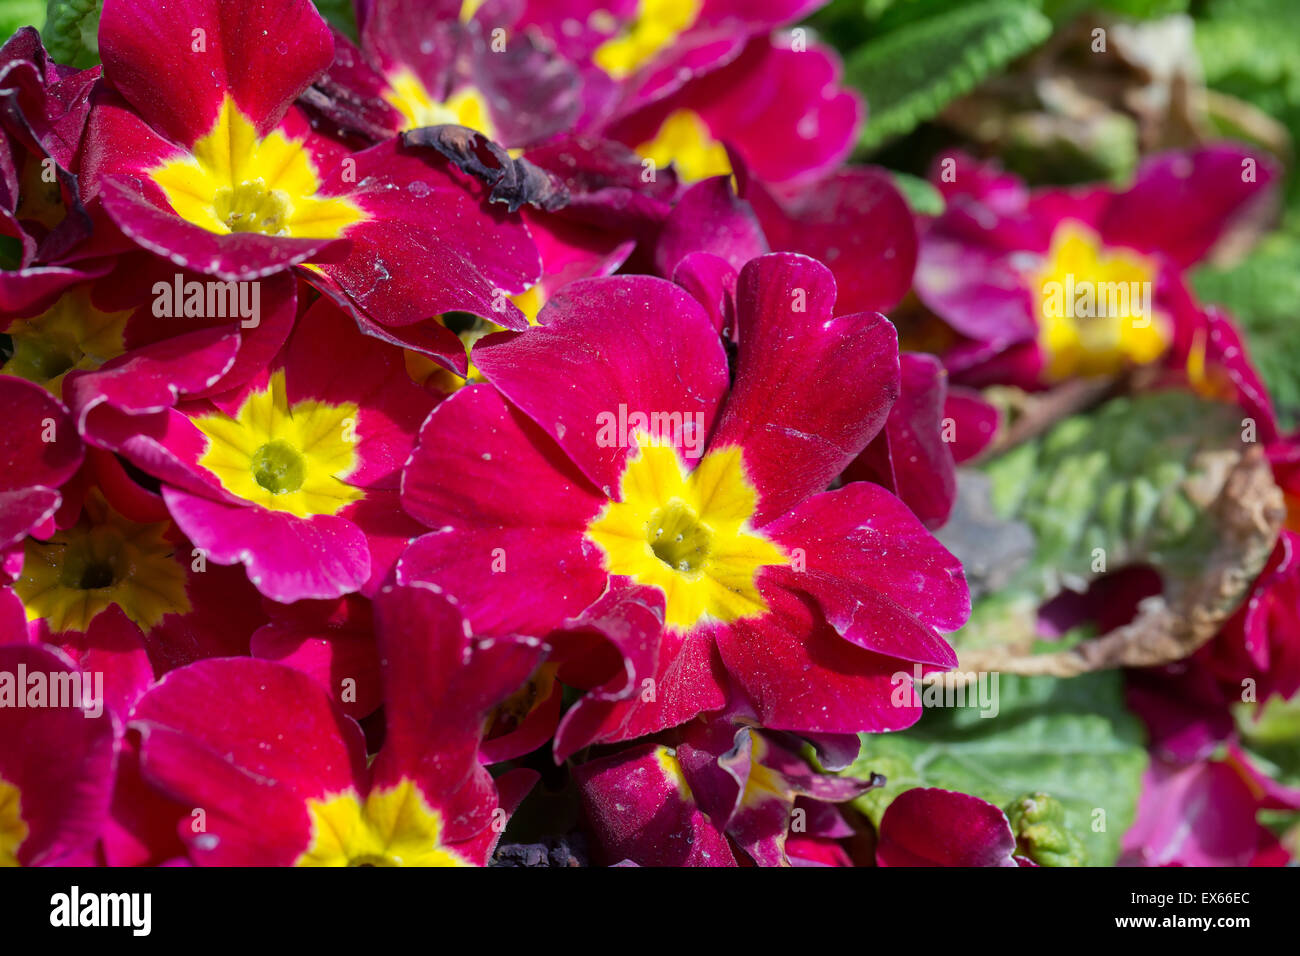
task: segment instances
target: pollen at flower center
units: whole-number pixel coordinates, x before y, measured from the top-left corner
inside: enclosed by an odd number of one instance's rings
[[[128,520],[111,509],[97,492],[87,498],[81,518],[73,527],[60,531],[47,541],[29,540],[25,543],[23,569],[14,587],[25,608],[28,619],[46,618],[52,633],[87,630],[94,617],[114,603],[119,605],[128,618],[148,632],[170,613],[186,614],[192,609],[186,591],[185,569],[175,557],[175,545],[166,537],[167,523],[143,524]]]
[[[91,303],[88,287],[81,286],[64,293],[45,313],[25,319],[16,319],[5,328],[11,350],[0,367],[0,373],[18,376],[42,386],[60,398],[63,379],[72,370],[93,370],[124,351],[124,329],[131,310],[110,313],[99,310]]]
[[[262,178],[250,181],[245,181],[233,186],[222,186],[217,189],[214,200],[214,209],[216,216],[233,233],[260,233],[268,235],[280,235],[285,228],[291,206],[288,195],[282,190],[269,188]]]
[[[69,543],[65,550],[59,581],[67,588],[79,590],[96,590],[111,587],[122,576],[124,569],[124,539],[118,531],[110,527],[100,527]]]
[[[313,158],[304,140],[290,138],[278,128],[261,137],[253,123],[227,97],[211,130],[186,153],[173,157],[148,172],[176,213],[190,222],[216,234],[248,233],[297,238],[336,238],[343,235],[348,227],[366,218],[364,211],[346,197],[323,195]]]
[[[260,486],[274,494],[284,494],[298,491],[302,486],[305,473],[305,464],[303,456],[299,451],[284,440],[275,439],[259,447],[251,459],[251,469],[255,480]]]
[[[270,376],[267,386],[250,392],[233,416],[218,412],[193,419],[193,424],[207,438],[207,446],[197,463],[211,472],[228,492],[268,509],[306,517],[318,514],[334,515],[348,505],[364,497],[364,491],[347,480],[359,466],[359,408],[353,403],[328,404],[311,398],[290,403],[284,369],[279,369]]]
[[[647,525],[647,536],[654,555],[667,566],[685,574],[695,574],[703,568],[709,556],[712,538],[712,533],[690,506],[676,499],[653,515]]]
[[[431,867],[471,865],[441,844],[442,816],[430,806],[417,786],[407,778],[395,786],[371,791],[363,801],[355,791],[306,800],[312,835],[310,845],[295,862],[296,866],[370,867],[420,866]]]
[[[665,594],[665,624],[684,631],[707,619],[728,622],[765,613],[767,606],[757,587],[757,574],[762,567],[787,564],[785,552],[749,525],[757,503],[757,494],[745,475],[741,450],[734,447],[708,453],[693,471],[686,472],[674,448],[650,444],[646,438],[628,459],[619,487],[619,500],[610,502],[587,527],[587,537],[604,551],[608,573],[628,576],[638,583],[660,589]]]

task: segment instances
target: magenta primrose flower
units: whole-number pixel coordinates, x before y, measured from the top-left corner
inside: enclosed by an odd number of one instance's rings
[[[266,620],[256,592],[238,570],[212,565],[174,523],[159,499],[116,501],[131,517],[109,503],[114,490],[87,478],[67,488],[68,498],[52,530],[36,530],[21,545],[19,566],[11,587],[28,622],[29,639],[55,646],[83,665],[85,655],[108,649],[127,656],[102,662],[106,678],[124,713],[158,673],[203,657],[248,652],[248,635]],[[113,468],[111,461],[96,460],[99,468]]]
[[[1265,567],[1259,575],[1242,605],[1224,625],[1218,638],[1201,651],[1224,682],[1240,689],[1243,676],[1252,676],[1257,680],[1260,701],[1276,696],[1290,700],[1300,689],[1300,533],[1284,528]]]
[[[761,866],[793,865],[786,848],[790,834],[823,837],[849,832],[832,807],[861,795],[876,783],[816,772],[801,757],[752,727],[719,719],[694,721],[682,730],[681,741],[674,747],[654,743],[638,744],[611,756],[586,762],[576,769],[585,810],[601,846],[602,857],[611,864],[626,860],[642,866],[668,865],[739,866],[733,845]]]
[[[331,64],[335,48],[328,28],[308,0],[239,4],[194,0],[162,7],[135,0],[107,0],[99,25],[105,84],[90,114],[80,167],[84,197],[98,202],[128,237],[180,266],[226,279],[251,280],[295,266],[306,278],[365,320],[400,329],[443,311],[459,309],[486,315],[505,326],[522,325],[523,317],[503,296],[522,292],[539,274],[537,253],[520,221],[486,209],[469,185],[437,154],[408,150],[394,137],[355,154],[313,131],[295,99]]]
[[[1274,833],[1256,818],[1259,810],[1295,811],[1300,805],[1300,789],[1281,785],[1260,771],[1235,743],[1228,746],[1222,759],[1203,759],[1184,764],[1155,759],[1144,776],[1137,818],[1124,839],[1124,862],[1130,865],[1165,866],[1217,866],[1284,865],[1289,856]]]
[[[1229,300],[1286,246],[1283,169],[1292,159],[1269,99],[1197,75],[1134,69],[1137,34],[1167,37],[1160,17],[1130,29],[1116,13],[1112,51],[1066,63],[1054,55],[1079,24],[1011,53],[1034,66],[1035,91],[1136,115],[1138,162],[1131,184],[1033,185],[1003,171],[989,125],[963,120],[1026,106],[992,64],[940,63],[963,15],[939,4],[765,0],[81,0],[0,40],[0,867],[491,866],[952,867],[1288,865],[1300,844],[1300,794],[1287,759],[1300,687],[1300,430],[1279,363],[1253,365],[1251,350],[1285,346],[1274,308],[1233,316],[1196,298],[1208,265]],[[1150,632],[1166,560],[1108,568],[1095,549],[1092,583],[1022,608],[1025,575],[1052,572],[978,483],[983,469],[1090,425],[1095,407],[1159,389],[1217,401],[1242,420],[1241,451],[1197,445],[1197,461],[1226,482],[1133,483],[1132,497],[1091,503],[1127,528],[1135,508],[1195,531],[1215,567],[1183,590],[1223,623],[1193,651]],[[932,756],[957,744],[972,775],[993,770],[971,744],[971,721],[1002,751],[1030,724],[1050,749],[1090,736],[1088,779],[1049,774],[1000,808],[1000,786],[937,789]],[[150,898],[54,873],[84,904],[52,902],[51,922],[104,926]],[[1134,823],[1081,854],[1081,823],[1059,808],[1103,788],[1129,800],[1112,818]],[[916,693],[913,684],[998,665],[1013,702]],[[868,66],[902,57],[934,74],[929,99],[979,86],[919,111],[905,69],[878,88]],[[1035,651],[1064,640],[1087,670],[1072,684]],[[1206,141],[1208,108],[1246,134],[1253,145]],[[1161,663],[1113,670],[1120,641],[1140,641]],[[1122,694],[1123,713],[1077,705],[1092,682]],[[1011,561],[970,583],[956,554]],[[1037,634],[997,634],[1007,608],[1037,623]],[[1089,507],[1087,475],[1071,473],[1070,493]],[[854,162],[889,128],[875,167]],[[1197,8],[1178,28],[1222,18]],[[932,163],[929,185],[904,173]]]
[[[472,640],[453,606],[426,588],[385,590],[377,599],[386,714],[385,742],[369,767],[360,726],[341,712],[336,698],[303,673],[283,664],[248,657],[204,660],[173,672],[155,684],[135,708],[130,727],[141,735],[140,768],[145,778],[174,799],[205,812],[201,823],[191,816],[180,820],[179,833],[195,862],[211,865],[390,866],[483,866],[499,838],[510,812],[536,779],[532,771],[514,771],[494,780],[478,762],[478,743],[488,711],[519,684],[541,657],[541,643],[526,638]]]
[[[936,527],[947,520],[955,495],[955,465],[976,456],[992,438],[997,428],[998,412],[971,389],[949,389],[946,372],[935,357],[917,353],[900,354],[900,392],[883,429],[844,473],[846,479],[876,481],[901,498],[928,527]],[[687,289],[709,310],[711,320],[729,337],[734,335],[737,273],[747,261],[770,250],[765,228],[774,223],[761,224],[753,205],[737,198],[725,177],[714,177],[687,188],[667,217],[655,240],[656,271]],[[910,281],[911,263],[895,253],[915,238],[907,225],[910,215],[892,188],[881,183],[877,196],[886,210],[872,219],[887,225],[899,222],[886,211],[896,199],[905,227],[893,232],[884,229],[852,247],[849,256],[836,259],[840,274],[848,272],[850,307],[872,309],[889,307]],[[854,231],[847,220],[841,223],[840,236]],[[809,230],[796,229],[801,242],[808,242]],[[837,301],[844,295],[837,275]]]
[[[938,528],[948,520],[956,497],[956,466],[978,455],[995,436],[1000,414],[974,390],[949,387],[946,372],[935,357],[922,353],[900,354],[900,394],[881,433],[845,471],[845,480],[873,480],[898,496],[927,527]]]
[[[946,669],[956,658],[938,633],[964,624],[970,603],[960,566],[901,503],[877,485],[858,482],[827,492],[832,481],[881,428],[899,388],[894,328],[877,313],[832,317],[834,283],[824,266],[800,256],[770,254],[744,266],[737,295],[738,356],[730,370],[718,331],[698,302],[670,282],[646,277],[618,277],[573,283],[550,301],[528,333],[499,333],[477,342],[472,359],[487,382],[455,392],[429,416],[403,477],[402,504],[432,532],[413,542],[397,567],[400,582],[430,582],[455,599],[479,633],[546,633],[611,591],[638,587],[663,615],[652,701],[637,696],[613,706],[591,740],[624,740],[683,723],[740,695],[769,729],[835,732],[906,727],[920,711],[890,706],[891,679],[903,660]]]
[[[975,385],[1003,382],[1035,387],[1077,376],[1108,374],[1167,358],[1179,366],[1205,334],[1196,309],[1181,273],[1203,258],[1223,235],[1262,201],[1278,174],[1275,163],[1258,153],[1232,144],[1157,155],[1144,161],[1128,189],[1099,186],[1030,190],[1016,178],[958,153],[938,159],[931,178],[947,199],[946,211],[925,227],[916,276],[916,293],[957,335],[943,357],[950,372]]]
[[[451,124],[471,128],[506,147],[519,148],[541,143],[571,128],[581,108],[579,76],[575,66],[525,31],[495,31],[478,17],[463,19],[461,0],[376,0],[358,6],[360,48],[335,30],[335,61],[306,94],[306,102],[343,128],[376,142],[410,129]]]
[[[610,121],[604,134],[627,144],[662,168],[672,163],[685,183],[732,172],[731,149],[758,180],[787,187],[821,177],[843,161],[851,150],[865,111],[859,98],[839,85],[840,61],[829,48],[787,34],[753,38],[735,60],[688,83],[651,104]]]
[[[215,395],[239,384],[274,358],[285,342],[297,316],[298,282],[291,273],[278,274],[226,294],[225,284],[215,283],[220,299],[210,294],[210,277],[177,268],[167,260],[139,249],[117,255],[108,274],[69,285],[48,306],[17,311],[4,329],[12,344],[11,354],[0,366],[0,372],[34,381],[59,398],[68,375],[127,365],[137,377],[146,356],[157,388],[182,387],[187,391]],[[194,367],[213,369],[222,365],[219,375],[200,383],[194,380]],[[209,312],[207,302],[220,303]]]
[[[254,586],[272,600],[290,602],[306,598],[332,598],[363,589],[373,595],[417,526],[402,511],[398,501],[399,471],[411,448],[419,424],[436,400],[407,376],[401,351],[358,331],[354,322],[323,297],[304,313],[280,355],[257,375],[223,395],[194,399],[169,376],[165,387],[125,365],[115,368],[120,376],[103,373],[75,378],[68,385],[85,433],[95,445],[114,451],[162,482],[162,497],[178,525],[209,561],[225,565],[243,563]]]
[[[748,40],[799,19],[818,5],[816,0],[616,0],[528,0],[520,5],[506,0],[489,0],[472,6],[474,19],[485,28],[515,26],[542,37],[579,68],[585,105],[578,129],[592,133],[615,116],[625,115],[672,93],[695,78],[737,59]]]

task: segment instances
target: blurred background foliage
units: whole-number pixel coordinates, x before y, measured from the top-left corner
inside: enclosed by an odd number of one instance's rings
[[[809,18],[808,25],[844,55],[846,80],[866,96],[870,115],[860,138],[857,158],[889,167],[917,211],[934,214],[943,201],[921,179],[937,152],[954,146],[994,158],[1035,184],[1070,184],[1102,180],[1125,183],[1144,154],[1226,138],[1245,140],[1272,152],[1287,169],[1277,216],[1242,242],[1232,243],[1190,277],[1200,299],[1226,307],[1245,329],[1252,357],[1274,396],[1284,428],[1300,424],[1300,225],[1300,176],[1295,175],[1295,145],[1300,136],[1300,4],[1294,0],[835,0]]]

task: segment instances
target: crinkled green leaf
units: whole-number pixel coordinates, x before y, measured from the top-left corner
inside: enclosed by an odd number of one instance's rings
[[[973,607],[969,623],[949,638],[959,651],[998,646],[1019,646],[1028,653],[1037,638],[1038,607],[1067,588],[1082,592],[1096,578],[1127,565],[1148,564],[1158,568],[1166,581],[1197,578],[1218,535],[1206,508],[1242,447],[1241,412],[1232,405],[1205,400],[1186,390],[1171,390],[1113,399],[1097,409],[1061,420],[1043,435],[1019,445],[985,464],[993,522],[1010,523],[1027,530],[1033,542],[1003,569],[993,587],[982,587],[980,574],[973,576]],[[959,557],[980,547],[980,543],[947,542]],[[1072,642],[1091,636],[1082,631],[1070,637]]]
[[[1067,826],[1064,804],[1040,790],[1013,801],[1006,809],[1011,828],[1016,838],[1018,852],[1043,866],[1081,866],[1086,864],[1086,851],[1081,838]]]
[[[947,103],[973,89],[979,82],[1043,41],[1051,31],[1051,22],[1031,5],[1004,0],[987,1],[949,9],[907,24],[865,44],[847,57],[845,78],[866,96],[870,115],[859,142],[864,149],[874,149],[888,139],[908,132],[921,122],[934,117]]]
[[[808,16],[807,22],[827,40],[846,53],[851,52],[866,43],[907,25],[981,0],[832,0]]]
[[[58,63],[86,69],[99,63],[97,36],[102,0],[49,0],[45,27],[42,32],[45,46]]]
[[[1012,585],[973,601],[971,617],[961,630],[950,637],[950,642],[961,651],[1001,646],[1011,643],[1026,643],[1037,631],[1038,609],[1043,597],[1038,592],[1017,579]]]
[[[1240,413],[1233,405],[1205,400],[1185,390],[1168,390],[1139,396],[1115,398],[1094,411],[1064,419],[1045,434],[990,462],[985,470],[992,482],[993,505],[1000,516],[1025,522],[1037,538],[1030,573],[1041,581],[1043,596],[1049,596],[1065,584],[1083,584],[1099,575],[1097,548],[1103,550],[1107,572],[1130,563],[1151,563],[1172,574],[1196,574],[1215,535],[1196,490],[1241,449]]]
[[[845,774],[859,777],[874,772],[886,775],[886,786],[861,796],[854,804],[878,825],[888,804],[902,791],[919,786],[939,787],[971,794],[1010,811],[1029,793],[1044,793],[1060,803],[1064,812],[1059,824],[1063,854],[1049,862],[1061,862],[1080,847],[1087,865],[1112,865],[1118,857],[1122,835],[1133,821],[1147,756],[1140,722],[1123,706],[1121,673],[1104,671],[1068,680],[998,675],[998,715],[982,719],[979,707],[928,709],[916,727],[901,733],[863,735],[860,756]]]

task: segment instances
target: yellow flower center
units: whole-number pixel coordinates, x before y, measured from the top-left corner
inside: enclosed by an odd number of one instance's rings
[[[1154,279],[1157,273],[1155,262],[1128,250],[1104,248],[1096,235],[1077,223],[1065,222],[1056,229],[1045,264],[1029,278],[1036,295],[1039,320],[1039,343],[1046,360],[1046,372],[1050,379],[1114,374],[1130,364],[1146,364],[1157,360],[1170,344],[1169,320],[1153,308]]]
[[[233,418],[220,412],[194,419],[195,426],[208,438],[208,447],[197,463],[214,474],[228,492],[268,509],[292,513],[299,517],[336,513],[365,494],[345,481],[359,463],[356,451],[359,408],[353,403],[330,404],[308,399],[288,405],[284,369],[273,372],[266,389],[250,392]]]
[[[635,18],[620,34],[606,41],[593,52],[593,62],[614,79],[622,79],[637,71],[675,41],[680,34],[691,27],[698,17],[702,6],[702,0],[639,0]]]
[[[630,457],[620,481],[620,501],[609,503],[588,527],[585,535],[605,552],[608,573],[628,576],[640,584],[660,588],[666,599],[665,625],[684,631],[707,619],[728,622],[761,614],[768,609],[754,581],[760,567],[787,564],[787,557],[779,547],[749,526],[758,496],[744,474],[741,449],[733,447],[707,453],[693,472],[685,472],[674,448],[652,444],[639,434],[639,447]]]
[[[295,866],[468,866],[472,864],[441,845],[442,819],[440,814],[429,806],[418,788],[409,780],[404,779],[396,787],[371,791],[363,804],[355,790],[333,795],[323,800],[307,800],[312,830],[312,844],[295,862]]]
[[[421,386],[433,380],[439,391],[449,394],[468,384],[487,382],[471,359],[467,362],[467,375],[462,378],[425,354],[411,350],[404,350],[404,365],[411,380]],[[468,352],[479,339],[487,335],[504,330],[503,326],[467,312],[450,312],[432,317],[435,321],[452,331],[458,336]],[[525,316],[532,327],[538,325],[537,314],[545,301],[539,283],[520,293],[509,297]]]
[[[15,867],[20,865],[17,856],[19,849],[28,836],[29,830],[21,815],[21,793],[17,787],[0,778],[0,867]]]
[[[252,122],[226,97],[212,130],[195,144],[191,154],[166,161],[148,172],[179,216],[215,234],[251,233],[298,238],[337,238],[349,227],[365,218],[363,211],[344,197],[319,197],[320,180],[303,140],[290,139],[277,129],[260,139]]]
[[[79,286],[62,295],[46,312],[31,318],[13,320],[5,330],[12,342],[12,353],[0,368],[0,372],[26,379],[42,386],[59,398],[64,377],[71,370],[92,370],[124,352],[123,334],[130,310],[106,314],[91,305],[89,286]]]
[[[186,572],[174,553],[174,544],[166,538],[167,522],[140,524],[120,516],[96,490],[86,500],[80,521],[44,542],[29,538],[24,545],[24,565],[14,587],[25,608],[29,620],[46,619],[52,632],[86,631],[94,617],[109,606],[116,603],[130,620],[146,632],[157,626],[168,613],[187,614],[192,608],[186,592]]]
[[[674,164],[682,181],[693,182],[720,175],[729,175],[733,172],[724,144],[713,139],[707,126],[697,112],[679,108],[665,118],[654,137],[636,148],[638,154],[653,161],[657,167],[666,168],[670,163]]]
[[[401,113],[405,121],[404,130],[448,124],[464,126],[478,131],[490,139],[496,138],[485,100],[474,87],[464,87],[443,101],[436,100],[416,75],[407,69],[400,69],[387,77],[389,88],[381,94],[387,102]]]

